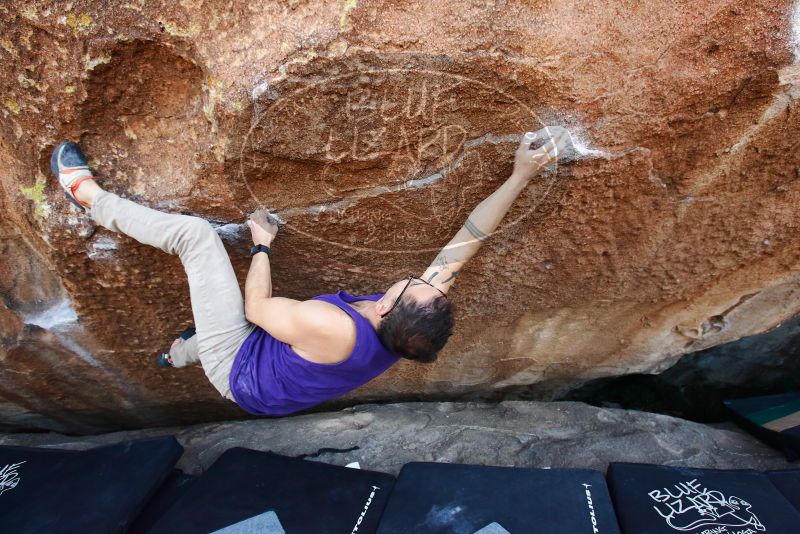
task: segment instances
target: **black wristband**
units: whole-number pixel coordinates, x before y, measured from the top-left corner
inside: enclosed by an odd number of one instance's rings
[[[267,246],[262,244],[259,244],[252,247],[251,246],[250,253],[251,257],[260,252],[264,252],[268,255],[270,255],[271,251],[270,247]]]

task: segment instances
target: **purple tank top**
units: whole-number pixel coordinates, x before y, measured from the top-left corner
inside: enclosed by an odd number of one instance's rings
[[[333,364],[324,364],[308,361],[300,356],[287,344],[276,339],[261,328],[257,326],[240,347],[231,370],[230,385],[233,396],[239,406],[253,415],[284,415],[299,411],[340,396],[370,381],[391,367],[399,358],[383,346],[370,322],[347,304],[360,300],[378,301],[382,294],[353,297],[342,290],[334,294],[320,295],[312,298],[334,304],[350,315],[356,326],[356,340],[354,348],[346,360]]]

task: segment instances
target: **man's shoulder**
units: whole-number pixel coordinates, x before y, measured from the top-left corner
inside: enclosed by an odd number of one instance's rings
[[[330,331],[331,334],[341,331],[342,328],[355,323],[347,312],[336,305],[322,300],[312,299],[300,302],[297,316],[308,326],[320,331],[321,333]]]
[[[302,357],[318,363],[337,363],[345,359],[351,352],[355,342],[356,334],[356,328],[355,323],[349,314],[334,304],[319,300],[312,299],[301,303],[297,317],[303,324],[303,329],[307,333],[304,342],[296,344],[296,350]]]

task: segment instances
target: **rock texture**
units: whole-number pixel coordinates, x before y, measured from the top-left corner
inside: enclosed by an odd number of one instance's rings
[[[187,287],[177,260],[95,227],[70,207],[48,179],[47,158],[57,141],[70,137],[84,144],[105,187],[155,207],[203,216],[219,224],[239,274],[246,274],[244,215],[261,204],[278,210],[288,225],[275,247],[274,276],[276,293],[300,299],[342,288],[354,293],[380,291],[409,272],[421,272],[475,204],[508,176],[517,133],[554,123],[570,127],[581,143],[582,158],[533,184],[456,284],[452,297],[459,307],[456,334],[436,365],[402,364],[345,400],[433,397],[535,384],[538,397],[551,396],[595,377],[662,370],[679,356],[771,328],[800,311],[798,251],[799,150],[797,8],[788,0],[677,0],[589,2],[322,0],[169,2],[153,0],[59,2],[42,0],[0,5],[0,232],[3,252],[0,256],[0,395],[5,422],[74,432],[193,422],[241,415],[235,407],[219,398],[199,369],[165,373],[152,367],[150,358],[190,321]]]
[[[791,467],[780,454],[738,430],[718,429],[670,417],[642,412],[595,408],[581,403],[567,402],[554,403],[509,401],[495,405],[472,403],[417,403],[378,405],[361,405],[330,414],[313,414],[280,419],[207,424],[184,428],[133,431],[78,438],[54,434],[22,434],[0,435],[0,445],[41,446],[80,449],[132,439],[174,434],[186,449],[178,467],[189,473],[198,474],[206,469],[227,449],[237,447],[271,451],[291,456],[308,455],[315,460],[341,465],[356,461],[364,468],[397,474],[405,462],[428,461],[508,466],[589,468],[605,471],[610,461],[623,461],[727,469],[778,469]]]

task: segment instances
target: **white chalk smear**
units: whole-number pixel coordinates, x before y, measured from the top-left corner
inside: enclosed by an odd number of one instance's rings
[[[276,98],[275,92],[271,88],[269,82],[265,81],[254,86],[251,93],[251,100],[254,102],[258,101],[260,97],[266,93],[268,99],[272,98],[272,99]]]
[[[92,245],[97,250],[114,250],[118,248],[118,242],[114,238],[107,236],[102,236],[95,241]]]
[[[586,130],[576,118],[569,113],[552,110],[539,112],[539,118],[546,126],[557,126],[566,129],[569,134],[573,146],[573,150],[568,149],[564,157],[564,162],[578,159],[603,158],[605,159],[615,157],[615,155],[599,149],[592,148]]]
[[[800,0],[797,0],[792,7],[791,20],[790,18],[791,26],[791,30],[790,41],[792,45],[794,59],[796,63],[800,58]]]
[[[410,189],[415,189],[430,186],[442,180],[444,176],[442,173],[435,173],[425,177],[416,179],[410,179],[395,185],[385,185],[375,186],[357,191],[349,197],[336,201],[303,207],[296,207],[284,209],[279,212],[271,212],[282,223],[295,215],[304,214],[308,214],[316,216],[323,213],[338,212],[344,210],[365,198],[371,198],[393,192]]]
[[[559,159],[563,159],[565,162],[578,159],[599,158],[606,158],[610,156],[607,152],[600,150],[590,148],[585,131],[580,126],[565,124],[566,125],[556,124],[552,126],[560,126],[566,130],[570,138],[571,145]]]
[[[468,140],[464,144],[464,149],[472,148],[486,143],[495,144],[507,143],[508,142],[518,143],[522,140],[519,134],[508,134],[499,136],[492,134],[486,134],[480,137]]]
[[[245,227],[245,224],[230,223],[218,225],[212,224],[216,231],[221,238],[229,241],[233,241],[238,240],[241,234]]]
[[[82,330],[78,322],[78,317],[68,298],[63,298],[52,306],[39,312],[25,316],[24,320],[26,324],[35,325],[48,330],[60,341],[62,345],[91,366],[101,368],[102,364],[88,351],[73,339],[73,334]]]
[[[431,175],[423,178],[417,179],[411,179],[404,182],[402,189],[417,188],[422,187],[436,183],[442,180],[443,176],[442,173],[435,173]]]
[[[118,249],[118,244],[117,240],[110,236],[100,236],[89,245],[89,249],[87,253],[88,257],[93,260],[106,259],[114,256],[114,251]]]
[[[101,363],[93,357],[91,353],[82,347],[81,345],[71,338],[69,334],[65,332],[59,332],[57,329],[54,333],[64,347],[68,349],[91,366],[101,368],[103,367]]]
[[[427,513],[424,520],[426,525],[430,527],[447,527],[452,532],[464,532],[465,522],[464,513],[467,507],[452,503],[443,506],[433,505]]]
[[[567,125],[563,126],[555,121],[552,126],[560,126],[566,129],[570,137],[574,151],[569,151],[565,154],[566,160],[575,159],[591,158],[595,157],[600,158],[604,158],[610,155],[606,152],[591,148],[586,140],[586,135],[581,128]],[[523,137],[519,134],[509,134],[500,136],[488,134],[477,138],[469,140],[464,143],[464,150],[487,143],[496,144],[512,142],[519,143]]]
[[[570,135],[574,150],[576,154],[576,157],[580,158],[584,157],[589,158],[595,157],[600,158],[608,157],[609,153],[600,150],[589,148],[588,143],[583,139],[581,134],[576,134],[575,132],[568,130]]]
[[[24,320],[26,324],[35,325],[48,330],[63,325],[74,323],[78,322],[78,317],[71,304],[70,299],[64,298],[52,306],[42,311],[25,316]]]

